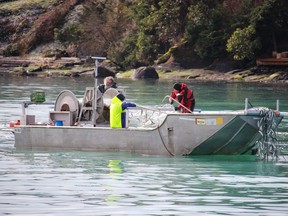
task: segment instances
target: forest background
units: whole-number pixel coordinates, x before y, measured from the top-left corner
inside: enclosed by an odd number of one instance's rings
[[[207,68],[222,71],[229,71],[239,68],[255,67],[257,58],[272,57],[273,53],[279,53],[288,51],[288,1],[284,0],[60,0],[0,0],[0,56],[34,56],[51,57],[58,55],[70,57],[105,56],[122,71],[142,66],[155,65],[162,65],[171,68],[175,67],[182,68]]]

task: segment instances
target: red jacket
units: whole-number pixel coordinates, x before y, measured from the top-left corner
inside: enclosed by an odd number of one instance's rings
[[[195,102],[195,97],[194,99],[193,91],[190,89],[189,89],[187,85],[183,83],[181,83],[181,90],[179,91],[175,89],[174,89],[170,95],[171,98],[176,99],[177,99],[180,104],[179,103],[178,108],[182,110],[182,113],[191,113],[186,109],[182,107],[184,106],[190,110],[193,111]],[[183,106],[179,105],[182,104]]]

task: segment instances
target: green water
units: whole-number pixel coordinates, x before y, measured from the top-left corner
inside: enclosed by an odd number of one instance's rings
[[[209,156],[177,157],[160,157],[122,153],[72,152],[60,152],[16,151],[14,147],[14,139],[12,133],[2,129],[11,121],[18,119],[21,113],[20,103],[30,99],[30,95],[33,90],[46,90],[46,101],[53,102],[61,90],[70,89],[79,99],[83,96],[86,86],[94,86],[93,79],[73,79],[61,78],[53,79],[25,78],[13,79],[0,77],[0,209],[0,215],[17,215],[192,215],[287,215],[288,195],[288,158],[282,154],[277,162],[260,162],[256,156]],[[268,106],[275,109],[276,99],[280,99],[280,110],[288,112],[288,86],[267,84],[227,83],[220,83],[185,81],[189,86],[193,88],[196,99],[196,108],[204,110],[215,110],[244,109],[244,98],[248,98],[253,106]],[[170,93],[173,81],[133,81],[125,79],[117,79],[118,86],[127,90],[127,100],[145,105],[153,105],[161,103],[164,96]],[[285,119],[279,128],[279,142],[284,145],[288,145],[288,123]],[[47,113],[54,106],[35,106],[27,111],[43,117],[42,121],[49,117]]]

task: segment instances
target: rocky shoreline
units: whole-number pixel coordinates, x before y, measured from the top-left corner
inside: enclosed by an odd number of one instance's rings
[[[56,58],[29,57],[25,58],[15,57],[4,57],[0,56],[0,77],[7,76],[26,76],[49,77],[57,77],[61,76],[70,77],[79,77],[88,75],[93,76],[95,66],[93,61],[89,58],[62,57]],[[245,70],[235,70],[227,72],[222,72],[204,69],[191,69],[169,68],[159,65],[154,67],[159,76],[160,79],[191,79],[205,81],[210,81],[241,82],[254,82],[277,83],[281,83],[288,84],[288,73],[286,68],[256,67]],[[106,63],[101,63],[98,73],[99,77],[112,76],[128,78],[131,78],[131,72],[119,72]]]
[[[64,76],[71,77],[75,77],[85,73],[93,73],[94,69],[93,64],[85,59],[81,58],[53,58],[31,57],[27,58],[13,57],[0,57],[0,76],[30,76],[53,77]]]

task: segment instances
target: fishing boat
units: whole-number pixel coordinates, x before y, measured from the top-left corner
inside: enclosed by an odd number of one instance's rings
[[[87,87],[82,100],[77,99],[71,91],[67,90],[60,92],[54,104],[54,110],[49,112],[49,122],[44,124],[36,124],[35,116],[26,114],[26,110],[31,105],[45,104],[41,98],[43,95],[39,94],[38,100],[22,103],[22,114],[20,124],[14,126],[15,145],[16,149],[76,151],[117,152],[127,152],[150,155],[176,156],[191,155],[210,155],[219,154],[228,155],[251,154],[261,140],[265,142],[274,137],[277,128],[285,115],[279,111],[279,102],[277,101],[275,110],[266,107],[248,108],[248,99],[245,99],[243,110],[227,111],[213,111],[195,110],[190,113],[180,113],[174,110],[172,105],[146,106],[139,106],[127,109],[126,128],[110,128],[105,108],[114,96],[118,95],[119,90],[109,88],[102,96],[97,89],[98,61],[104,58],[95,56],[95,87]]]

